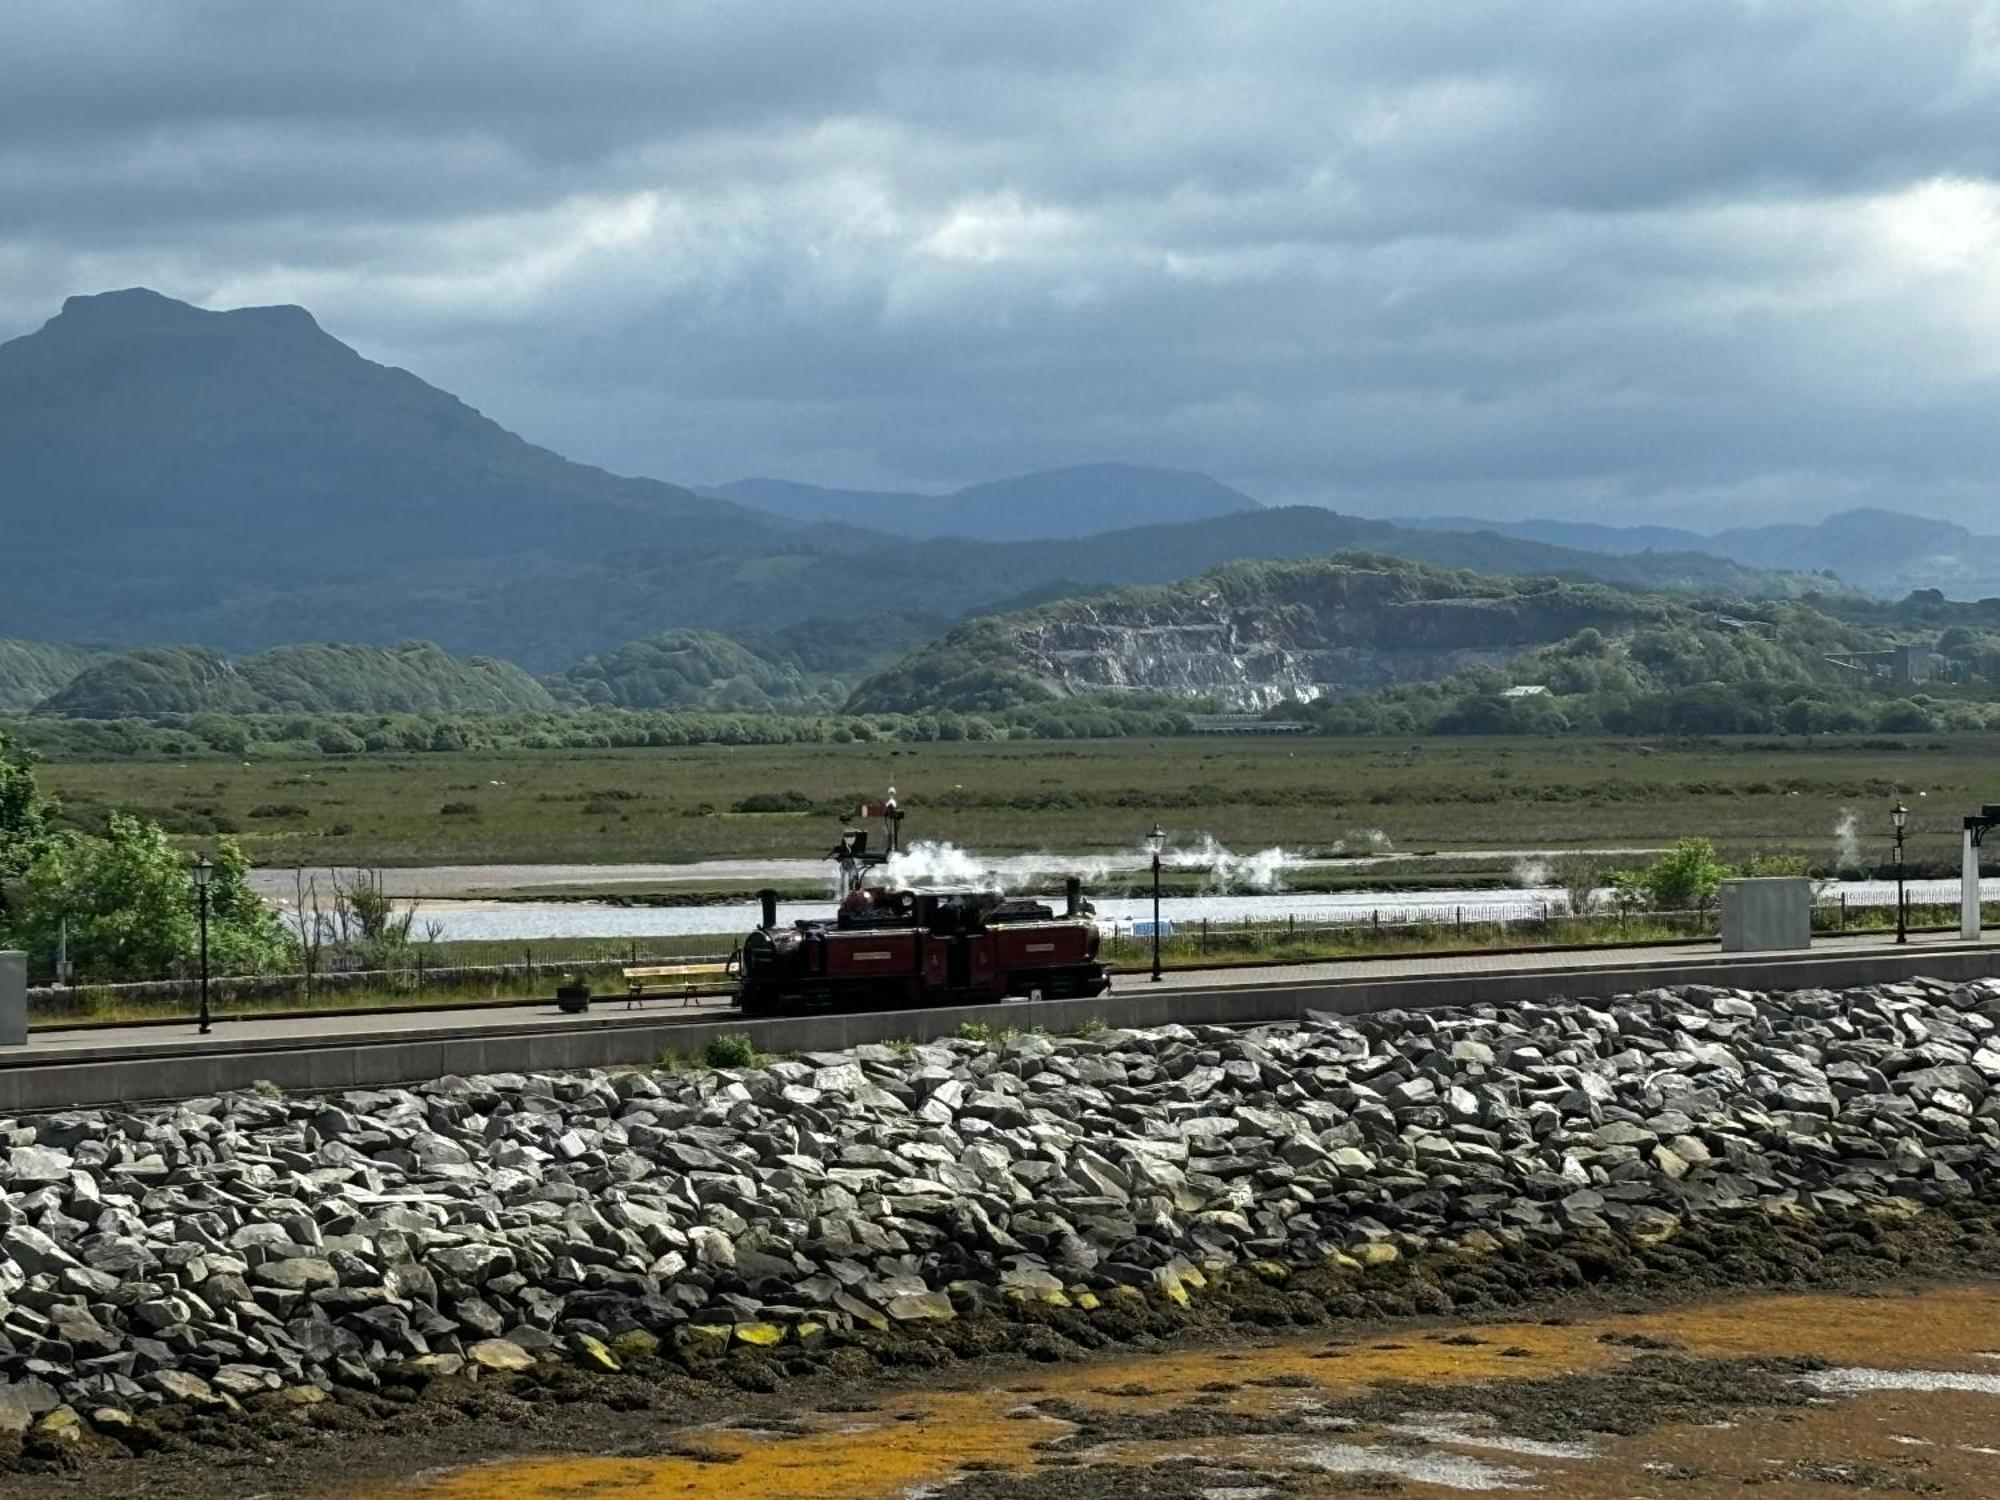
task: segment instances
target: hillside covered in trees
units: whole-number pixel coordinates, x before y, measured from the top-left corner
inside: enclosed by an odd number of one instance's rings
[[[387,647],[343,644],[288,645],[239,659],[199,647],[155,647],[106,655],[92,662],[58,691],[36,704],[37,713],[92,718],[152,717],[205,714],[403,712],[482,713],[534,712],[555,707],[548,689],[513,664],[482,658],[460,660],[427,641]]]
[[[2000,673],[2000,601],[1961,605],[1923,594],[1899,604],[1703,601],[1588,584],[1447,571],[1364,553],[1299,562],[1232,565],[1172,586],[1121,590],[970,622],[860,685],[849,709],[981,712],[1027,703],[1166,695],[1190,704],[1297,719],[1331,732],[1708,732],[1987,726]]]
[[[58,691],[105,653],[86,647],[56,642],[0,639],[0,713],[27,712]]]
[[[366,749],[546,748],[845,739],[1182,733],[1202,713],[1260,713],[1330,733],[1712,733],[1968,729],[2000,726],[2000,600],[1958,604],[1928,590],[1898,602],[1704,600],[1593,583],[1445,570],[1365,552],[1228,566],[1174,584],[1103,590],[951,625],[918,609],[815,618],[751,635],[667,630],[588,657],[542,681],[506,661],[455,658],[435,644],[287,646],[237,659],[193,646],[120,651],[0,642],[0,687],[24,742],[60,754],[340,754]]]

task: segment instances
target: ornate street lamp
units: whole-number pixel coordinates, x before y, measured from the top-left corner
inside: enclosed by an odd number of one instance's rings
[[[1161,858],[1167,835],[1157,821],[1146,840],[1151,857],[1153,919],[1152,924],[1152,961],[1151,978],[1154,983],[1162,980],[1161,954]]]
[[[1894,832],[1895,871],[1897,888],[1896,901],[1896,943],[1907,944],[1907,910],[1905,898],[1905,880],[1904,853],[1905,833],[1909,814],[1907,807],[1899,801],[1891,813]]]
[[[198,857],[193,866],[193,877],[198,913],[199,933],[200,998],[199,1005],[199,1034],[208,1034],[211,1029],[209,953],[208,947],[209,927],[209,895],[213,866],[205,854]]]

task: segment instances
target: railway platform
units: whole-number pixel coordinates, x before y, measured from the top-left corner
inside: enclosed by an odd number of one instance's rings
[[[294,1092],[413,1082],[450,1075],[651,1063],[668,1051],[697,1056],[718,1033],[744,1031],[766,1052],[821,1051],[898,1038],[921,1040],[954,1034],[964,1022],[1065,1031],[1094,1018],[1111,1025],[1260,1023],[1295,1018],[1309,1010],[1356,1014],[1392,1009],[1606,995],[1667,984],[1701,983],[1758,988],[1835,987],[1926,975],[1958,981],[2000,974],[2000,946],[1925,933],[1901,947],[1878,936],[1825,938],[1806,951],[1723,955],[1715,943],[1499,953],[1418,955],[1307,963],[1170,970],[1155,984],[1144,970],[1119,972],[1108,994],[1094,998],[746,1019],[721,994],[627,1009],[619,1000],[576,1016],[550,1002],[375,1012],[309,1012],[251,1019],[219,1019],[206,1037],[190,1022],[35,1030],[25,1046],[0,1048],[0,1112],[199,1096],[264,1081]]]

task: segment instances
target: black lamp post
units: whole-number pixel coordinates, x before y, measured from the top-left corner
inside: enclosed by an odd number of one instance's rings
[[[1907,911],[1905,897],[1904,845],[1908,814],[1908,808],[1899,802],[1892,811],[1896,884],[1896,943],[1907,944]]]
[[[1167,835],[1157,822],[1146,840],[1151,857],[1153,919],[1152,924],[1152,961],[1151,978],[1154,983],[1162,980],[1161,954],[1161,857]]]
[[[199,935],[200,996],[199,1007],[199,1034],[208,1034],[211,1029],[209,957],[208,950],[209,920],[209,890],[213,867],[206,855],[200,855],[192,868],[198,913]]]

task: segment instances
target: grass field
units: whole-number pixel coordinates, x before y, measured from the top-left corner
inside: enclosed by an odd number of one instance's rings
[[[1912,867],[1955,873],[1958,815],[2000,795],[2000,737],[1959,736],[1902,740],[1744,739],[1691,746],[1565,739],[1185,739],[677,749],[355,758],[242,764],[228,761],[54,763],[38,772],[75,821],[93,827],[113,807],[138,811],[189,837],[230,830],[261,865],[677,861],[716,857],[813,856],[828,847],[835,811],[897,785],[912,839],[947,839],[986,853],[1132,851],[1157,818],[1179,841],[1210,835],[1239,850],[1278,845],[1309,854],[1364,848],[1375,830],[1398,849],[1654,845],[1694,833],[1715,838],[1728,852],[1793,851],[1830,870],[1841,857],[1835,826],[1851,815],[1861,864],[1887,863],[1888,809],[1899,796],[1912,806]],[[812,812],[732,812],[744,797],[795,793]]]

